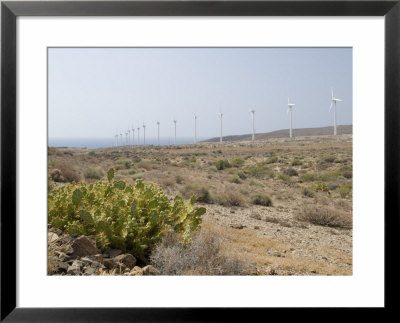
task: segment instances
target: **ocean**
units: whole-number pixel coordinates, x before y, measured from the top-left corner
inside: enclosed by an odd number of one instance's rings
[[[81,148],[108,148],[114,146],[114,138],[48,138],[48,147],[56,147]],[[177,138],[176,144],[186,144],[195,142],[193,138]],[[160,145],[170,145],[174,144],[174,138],[160,138]],[[157,138],[146,138],[146,145],[157,145]],[[198,138],[198,141],[206,140],[208,138]],[[142,137],[139,144],[143,145],[143,139]],[[134,144],[137,145],[137,137]],[[123,138],[123,142],[125,145],[125,138]]]

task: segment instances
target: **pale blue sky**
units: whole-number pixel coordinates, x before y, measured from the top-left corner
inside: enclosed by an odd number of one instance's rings
[[[293,128],[329,126],[333,125],[333,111],[329,112],[332,86],[335,96],[343,100],[337,104],[338,125],[352,124],[352,48],[50,48],[48,57],[49,77],[48,121],[50,138],[109,138],[121,130],[125,132],[130,127],[146,124],[146,138],[157,137],[157,120],[161,121],[160,136],[166,138],[173,135],[173,118],[177,118],[177,137],[194,137],[194,112],[198,115],[198,138],[219,137],[219,108],[223,113],[223,135],[251,133],[251,120],[249,109],[255,109],[255,128],[258,133],[289,128],[289,119],[286,113],[288,96],[295,105],[293,112]]]

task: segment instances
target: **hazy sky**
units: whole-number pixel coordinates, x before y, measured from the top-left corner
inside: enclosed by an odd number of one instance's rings
[[[160,137],[173,136],[173,118],[177,119],[177,137],[194,137],[194,113],[198,115],[198,138],[219,137],[219,109],[223,114],[223,135],[251,133],[251,117],[248,109],[255,109],[255,130],[260,133],[289,128],[289,118],[286,113],[288,96],[295,105],[293,112],[293,128],[333,126],[333,110],[329,113],[332,86],[335,96],[343,100],[337,104],[337,119],[339,125],[352,124],[352,48],[50,48],[48,57],[49,79],[48,121],[50,138],[104,138],[113,137],[115,133],[146,124],[146,138],[157,137],[156,121],[160,121]]]

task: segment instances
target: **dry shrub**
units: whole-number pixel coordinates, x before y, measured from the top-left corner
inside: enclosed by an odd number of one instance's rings
[[[85,179],[101,179],[104,175],[105,174],[102,168],[100,167],[90,167],[92,168],[88,168],[84,171],[84,175]]]
[[[180,242],[179,238],[176,234],[170,233],[166,234],[162,242],[155,247],[152,252],[150,258],[151,264],[158,269],[159,269],[162,275],[240,275],[246,273],[246,266],[236,259],[229,258],[221,252],[222,239],[213,232],[203,228],[193,236],[191,244],[185,248]]]
[[[63,182],[78,182],[80,181],[80,177],[78,173],[76,172],[71,164],[66,162],[61,162],[57,164],[58,169],[60,170],[62,175],[60,181]]]
[[[211,196],[211,195],[207,187],[197,184],[186,184],[180,191],[183,196],[183,197],[188,198],[195,196],[198,202],[207,203],[211,204],[213,202]]]
[[[184,181],[184,180],[183,176],[179,175],[176,175],[175,178],[176,183],[178,184],[182,184]]]
[[[289,169],[285,169],[283,172],[285,175],[290,176],[298,176],[298,172],[295,169],[291,168],[287,168]]]
[[[352,228],[352,218],[351,214],[331,208],[322,208],[315,206],[308,205],[304,206],[300,213],[296,217],[297,220],[307,222],[318,225],[331,227],[346,228]]]
[[[246,201],[242,194],[234,190],[228,190],[228,191],[215,194],[214,199],[215,202],[223,206],[244,206],[246,205]]]
[[[174,187],[175,184],[173,180],[168,178],[164,178],[164,179],[159,180],[159,183],[161,187],[165,189],[165,188],[170,187]]]
[[[146,170],[148,171],[153,169],[154,167],[152,166],[154,166],[151,162],[147,161],[142,161],[136,164],[137,168],[141,168]]]
[[[272,201],[270,197],[268,195],[264,194],[257,194],[252,197],[252,203],[256,205],[268,206],[272,206]]]

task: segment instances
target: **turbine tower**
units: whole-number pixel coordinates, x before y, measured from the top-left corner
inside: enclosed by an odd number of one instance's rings
[[[248,110],[250,111],[252,119],[252,141],[254,141],[255,137],[255,133],[254,120],[254,116],[255,110],[253,109]]]
[[[218,115],[220,119],[220,143],[222,143],[222,116],[223,116],[222,112],[219,112]]]
[[[161,122],[157,121],[158,131],[158,147],[160,144],[160,123]]]
[[[290,103],[289,97],[288,99],[288,104],[287,115],[290,111],[290,138],[292,138],[292,107],[296,105],[292,103]]]
[[[336,120],[336,102],[341,102],[342,100],[338,98],[335,98],[333,92],[333,88],[331,88],[331,92],[332,96],[331,103],[329,111],[331,111],[332,106],[334,105],[334,135],[337,135]]]
[[[134,134],[135,130],[133,126],[132,127],[132,146],[133,146],[135,141],[134,140]]]
[[[177,120],[175,119],[173,120],[175,129],[174,141],[174,145],[176,145],[176,126]]]
[[[123,144],[122,137],[122,129],[120,132],[120,146],[124,145]]]
[[[128,145],[128,131],[126,131],[125,134],[125,145]]]
[[[140,145],[140,127],[138,127],[137,129],[138,133],[137,131],[138,137],[138,145]]]
[[[144,146],[145,144],[145,132],[146,126],[143,122],[143,126],[142,126],[144,130],[143,137],[144,135]]]
[[[194,143],[197,143],[197,116],[195,113],[194,118],[195,122],[195,126],[194,131],[195,129],[194,139]]]
[[[130,129],[128,129],[127,133],[128,131],[128,145],[130,145]]]

